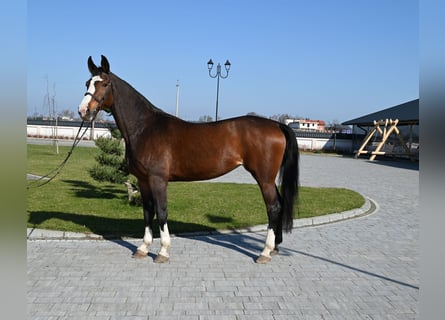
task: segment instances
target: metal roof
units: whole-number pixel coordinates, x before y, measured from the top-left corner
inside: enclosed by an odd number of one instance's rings
[[[399,119],[399,125],[418,124],[419,122],[419,98],[411,101],[407,102],[376,112],[357,118],[342,123],[342,125],[374,126],[374,120],[376,121],[388,119]]]

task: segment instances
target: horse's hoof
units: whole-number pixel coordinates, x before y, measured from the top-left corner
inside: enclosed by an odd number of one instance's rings
[[[132,256],[132,258],[138,259],[147,257],[148,253],[142,252],[144,251],[137,250]]]
[[[279,250],[277,246],[276,248],[273,249],[270,253],[271,256],[275,256],[279,254]]]
[[[263,256],[265,255],[261,255],[256,259],[256,263],[261,264],[265,264],[270,262],[271,261],[271,257]]]
[[[157,263],[165,263],[169,261],[169,257],[164,256],[160,254],[158,254],[155,259],[154,262]]]

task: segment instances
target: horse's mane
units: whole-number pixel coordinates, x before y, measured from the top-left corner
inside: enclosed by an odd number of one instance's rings
[[[143,106],[148,109],[148,111],[156,113],[160,115],[172,116],[161,109],[157,107],[131,85],[127,82],[111,72],[106,75],[108,75],[112,84],[120,93],[125,95],[131,90],[133,91],[132,96],[135,96],[135,99],[140,101]]]

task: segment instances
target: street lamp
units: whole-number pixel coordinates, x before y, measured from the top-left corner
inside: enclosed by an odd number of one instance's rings
[[[214,75],[210,74],[214,64],[212,60],[213,59],[210,59],[207,64],[208,65],[209,75],[212,78],[217,78],[217,87],[216,104],[216,108],[215,121],[219,120],[218,119],[218,110],[219,90],[219,80],[220,78],[224,79],[228,77],[228,75],[231,65],[231,63],[227,59],[224,65],[226,71],[226,75],[224,77],[221,73],[221,66],[219,62],[217,65],[216,74]]]
[[[179,80],[177,80],[176,87],[176,109],[175,116],[178,117],[179,115]]]

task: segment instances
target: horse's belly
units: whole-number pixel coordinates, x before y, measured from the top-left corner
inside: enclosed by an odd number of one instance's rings
[[[218,177],[227,173],[231,171],[237,167],[243,164],[241,159],[237,159],[213,161],[205,161],[204,162],[202,158],[200,161],[194,161],[182,164],[172,169],[170,176],[170,181],[191,181],[206,180]]]

